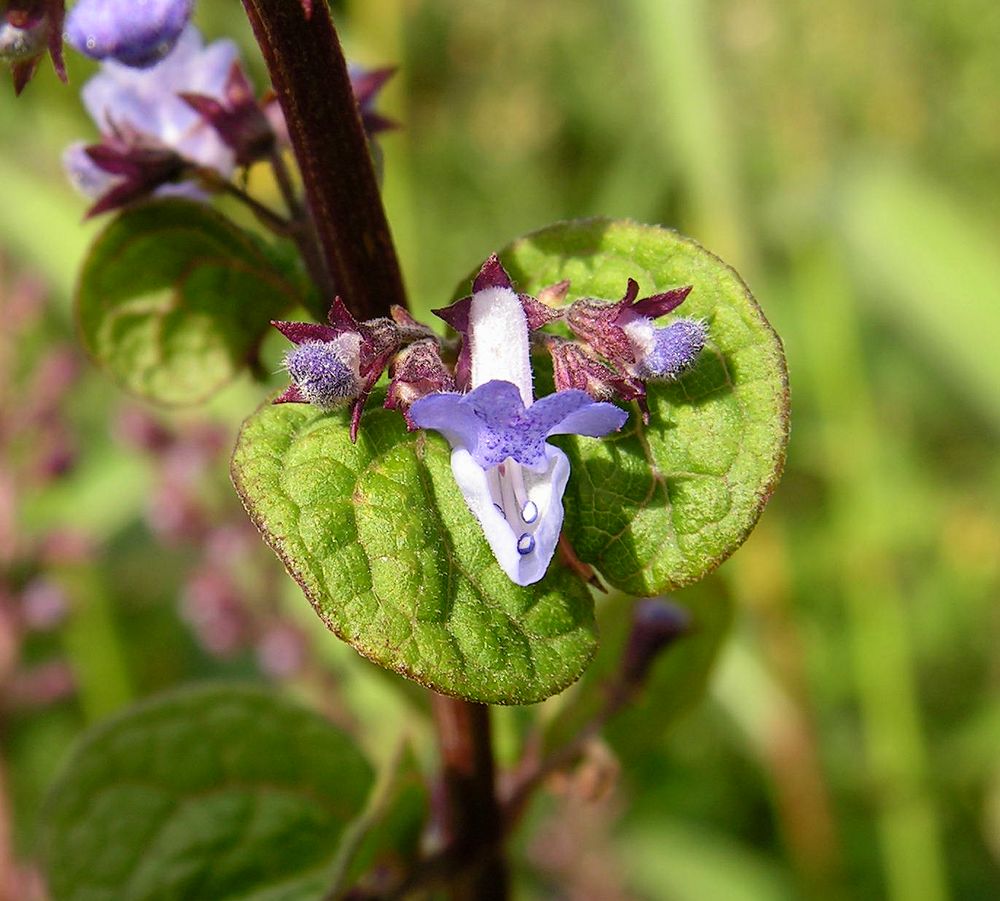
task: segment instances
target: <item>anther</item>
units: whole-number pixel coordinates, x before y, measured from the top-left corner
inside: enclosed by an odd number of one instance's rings
[[[526,555],[532,552],[535,546],[535,540],[533,536],[527,533],[523,533],[519,538],[517,542],[517,550],[522,555]]]
[[[538,519],[538,507],[534,502],[529,500],[521,509],[521,519],[527,524],[532,524]]]

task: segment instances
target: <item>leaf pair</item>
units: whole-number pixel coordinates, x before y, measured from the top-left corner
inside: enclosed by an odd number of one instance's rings
[[[574,682],[596,650],[597,638],[590,590],[568,569],[555,564],[539,584],[521,589],[504,578],[451,476],[448,445],[434,433],[407,432],[401,416],[375,409],[385,398],[374,394],[357,445],[350,443],[347,415],[302,405],[264,406],[246,421],[234,454],[232,475],[249,513],[329,628],[371,660],[441,692],[489,703],[529,703],[543,699]],[[684,315],[707,321],[709,341],[697,364],[676,382],[649,384],[650,424],[645,427],[635,409],[623,431],[607,439],[556,438],[571,459],[564,534],[579,560],[594,567],[608,585],[639,597],[663,593],[701,579],[734,551],[752,529],[781,474],[788,431],[787,375],[780,343],[738,274],[694,242],[665,229],[607,220],[588,220],[557,225],[521,239],[499,253],[519,290],[533,294],[565,278],[571,281],[568,298],[618,298],[631,277],[649,294],[691,284]],[[258,242],[206,208],[175,200],[158,202],[122,214],[99,238],[83,271],[78,303],[84,340],[93,355],[133,391],[171,404],[209,397],[252,357],[269,320],[303,294]]]

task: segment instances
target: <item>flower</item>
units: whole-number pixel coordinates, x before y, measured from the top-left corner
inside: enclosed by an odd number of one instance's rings
[[[336,296],[328,314],[329,325],[303,322],[272,321],[272,325],[297,346],[286,355],[285,362],[293,383],[274,399],[272,403],[311,403],[323,409],[330,409],[349,401],[352,407],[350,440],[355,441],[366,399],[385,369],[390,357],[402,347],[401,331],[398,325],[388,318],[378,318],[358,323],[340,299]]]
[[[83,86],[82,97],[87,111],[103,133],[102,145],[113,147],[119,156],[130,151],[169,151],[191,166],[212,169],[227,179],[235,167],[234,153],[211,125],[179,95],[187,93],[223,99],[238,52],[234,42],[222,39],[204,47],[198,30],[189,25],[170,54],[151,68],[136,69],[108,60],[102,64],[101,71]],[[70,179],[81,192],[92,197],[102,197],[121,183],[121,173],[103,166],[82,142],[71,145],[64,154],[63,162]],[[201,196],[194,186],[161,183],[146,186],[157,193],[178,193]]]
[[[79,0],[69,13],[66,23],[66,38],[69,44],[83,54],[97,60],[111,59],[130,67],[145,68],[155,65],[172,50],[189,22],[193,11],[193,0]]]
[[[275,151],[277,136],[265,106],[257,102],[250,84],[238,62],[233,62],[220,98],[192,92],[183,92],[178,95],[209,124],[214,128],[222,140],[232,151],[236,162],[241,166],[247,167]]]
[[[555,434],[576,434],[598,437],[621,428],[627,418],[626,412],[609,403],[594,402],[583,390],[560,391],[534,402],[529,351],[529,321],[521,298],[515,293],[498,262],[493,257],[484,266],[462,311],[463,345],[468,348],[469,394],[439,393],[420,398],[409,407],[412,424],[440,432],[452,446],[451,464],[454,477],[504,573],[517,585],[529,585],[543,578],[558,543],[563,517],[562,497],[569,477],[569,461],[564,453],[544,440]]]
[[[694,364],[707,339],[707,325],[701,320],[679,319],[665,327],[655,327],[654,320],[672,311],[682,304],[692,289],[690,285],[637,300],[639,285],[630,277],[624,297],[615,303],[589,298],[578,300],[569,306],[564,320],[583,346],[557,338],[546,338],[545,344],[553,359],[556,388],[579,387],[597,398],[615,397],[638,402],[645,422],[650,421],[644,381],[676,379]]]
[[[283,395],[285,403],[293,399],[290,394],[325,409],[334,408],[357,397],[360,389],[360,334],[344,333],[330,340],[307,341],[296,346],[287,352],[284,363],[293,383]]]
[[[630,370],[648,350],[647,334],[641,330],[648,325],[651,329],[653,320],[670,312],[682,304],[691,290],[691,286],[682,287],[660,294],[637,300],[639,285],[630,277],[624,297],[616,303],[586,298],[573,302],[566,315],[566,321],[573,333],[619,369]]]

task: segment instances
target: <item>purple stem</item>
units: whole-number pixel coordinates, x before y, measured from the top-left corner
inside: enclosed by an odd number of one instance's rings
[[[294,153],[298,162],[324,262],[338,294],[358,320],[387,314],[391,303],[406,307],[405,291],[347,67],[326,3],[313,4],[312,15],[306,17],[302,4],[288,0],[242,0],[269,71],[271,80],[285,117]]]

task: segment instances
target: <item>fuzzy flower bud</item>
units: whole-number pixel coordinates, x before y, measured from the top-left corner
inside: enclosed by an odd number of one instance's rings
[[[624,330],[632,340],[636,353],[635,373],[641,378],[670,380],[678,377],[693,364],[704,347],[708,335],[704,321],[689,319],[680,319],[664,328],[655,328],[648,319],[625,324]]]
[[[632,332],[647,326],[651,330],[653,320],[670,312],[684,301],[691,289],[687,286],[637,300],[639,287],[635,280],[629,279],[625,295],[617,304],[588,298],[574,302],[567,311],[566,320],[572,332],[617,368],[628,371],[648,350]],[[652,336],[643,334],[641,339],[647,342]]]
[[[403,413],[409,427],[415,427],[409,418],[409,410],[412,404],[421,398],[431,394],[455,391],[454,377],[442,360],[436,340],[429,338],[415,342],[396,355],[389,369],[390,381],[385,406]]]
[[[360,361],[360,336],[356,333],[345,333],[329,341],[313,341],[300,344],[288,351],[284,361],[294,386],[303,399],[324,409],[334,408],[356,398],[360,389],[359,365]]]
[[[66,37],[68,42],[81,53],[97,60],[111,59],[133,68],[147,68],[156,64],[172,50],[190,19],[193,9],[193,0],[90,0],[79,0],[69,13],[66,24]]]
[[[378,318],[358,323],[338,296],[330,307],[327,324],[300,322],[272,321],[272,325],[298,347],[286,356],[286,364],[293,382],[284,392],[274,399],[273,403],[312,403],[325,408],[333,407],[348,399],[351,403],[351,441],[356,439],[365,401],[391,358],[402,346],[400,326],[390,318]],[[322,348],[295,353],[304,346],[317,344]]]

